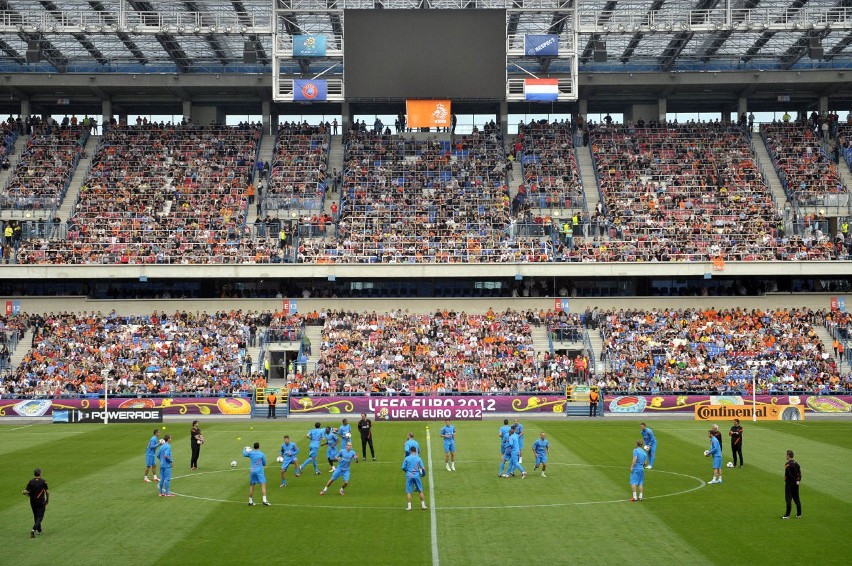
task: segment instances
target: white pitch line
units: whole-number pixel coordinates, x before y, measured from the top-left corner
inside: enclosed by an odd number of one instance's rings
[[[437,523],[434,487],[433,465],[430,433],[427,426],[426,437],[428,464],[428,474],[430,509],[430,524],[431,542],[432,562],[433,566],[439,566],[439,559],[437,537]]]
[[[5,430],[6,432],[10,432],[19,430],[33,426],[32,424],[28,424],[30,425],[26,425],[10,429]]]

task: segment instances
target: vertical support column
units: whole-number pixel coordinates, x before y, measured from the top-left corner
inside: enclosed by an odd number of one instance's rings
[[[748,102],[747,98],[743,97],[739,97],[737,107],[737,117],[741,116],[743,114],[748,114]]]
[[[192,100],[183,100],[182,103],[182,107],[183,119],[190,120],[192,116]]]
[[[658,101],[658,122],[662,124],[667,121],[667,98],[659,98]]]
[[[501,101],[499,104],[499,126],[504,135],[508,134],[508,103],[505,101]]]
[[[22,122],[31,115],[31,102],[29,98],[21,98],[20,117]]]
[[[350,103],[345,101],[341,103],[341,132],[345,135],[351,127],[352,123],[352,119]]]
[[[215,106],[215,119],[217,123],[221,125],[225,125],[227,120],[227,116],[226,112],[223,107],[219,106]]]
[[[582,116],[585,123],[588,112],[588,99],[578,99],[578,116]]]
[[[821,116],[827,115],[829,109],[828,98],[827,96],[820,96],[818,102],[819,106],[818,111]]]
[[[101,125],[101,133],[103,134],[105,130],[104,128],[109,124],[112,119],[113,113],[111,100],[102,100],[102,114],[100,123]]]
[[[261,103],[262,125],[262,131],[264,135],[268,135],[272,133],[271,126],[272,121],[271,118],[271,101],[267,100],[263,100]]]

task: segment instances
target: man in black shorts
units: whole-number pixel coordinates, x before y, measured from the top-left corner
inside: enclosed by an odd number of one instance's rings
[[[358,429],[361,437],[362,449],[362,456],[365,461],[366,459],[366,448],[369,443],[372,460],[375,461],[376,459],[373,445],[372,432],[371,430],[372,424],[365,413],[361,413],[361,419],[358,423]]]
[[[739,419],[735,418],[734,423],[729,432],[733,457],[733,466],[736,467],[739,460],[739,465],[742,469],[744,462],[742,452],[742,440],[743,428],[740,424]]]
[[[41,478],[41,469],[37,467],[34,471],[34,478],[29,481],[22,493],[26,496],[29,496],[34,519],[34,523],[31,532],[31,538],[35,538],[36,533],[41,534],[42,530],[41,524],[44,516],[45,510],[49,500],[49,492],[47,482]]]

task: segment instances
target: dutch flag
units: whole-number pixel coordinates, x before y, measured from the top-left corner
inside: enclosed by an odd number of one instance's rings
[[[528,101],[556,101],[558,98],[558,79],[524,79],[524,87],[525,99]]]

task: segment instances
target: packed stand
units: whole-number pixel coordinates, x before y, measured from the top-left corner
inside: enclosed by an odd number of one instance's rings
[[[482,131],[476,130],[470,135],[454,136],[450,142],[437,139],[421,140],[358,130],[347,134],[339,219],[333,231],[327,227],[324,237],[300,238],[298,262],[337,263],[434,263],[540,261],[544,254],[533,240],[510,236],[509,200],[506,182],[506,158],[501,135],[495,126],[489,125]]]
[[[844,392],[852,389],[852,373],[841,374],[835,358],[817,334],[816,327],[824,323],[826,313],[795,309],[760,310],[707,308],[676,310],[612,310],[602,314],[600,331],[604,343],[601,358],[608,367],[603,375],[598,374],[599,385],[610,391],[631,394],[639,392],[663,393],[674,392],[740,395],[752,392],[752,377],[756,380],[757,393],[809,392],[814,393]]]
[[[32,264],[145,264],[268,263],[277,259],[279,251],[274,240],[252,239],[245,229],[247,203],[246,186],[250,184],[260,138],[260,129],[256,125],[234,128],[215,125],[206,128],[191,124],[171,125],[153,123],[136,126],[113,125],[104,135],[67,226],[67,239],[36,239],[23,242],[18,252],[18,262]]]
[[[115,395],[178,394],[230,395],[250,391],[254,384],[245,371],[244,358],[260,319],[258,314],[239,311],[223,311],[211,314],[180,311],[170,314],[154,311],[151,315],[127,316],[110,313],[53,313],[42,315],[40,323],[34,327],[32,346],[18,367],[0,383],[0,395],[20,397],[52,397],[97,394],[103,392],[105,377],[109,377],[109,393]]]
[[[754,159],[748,138],[739,127],[722,123],[692,123],[678,126],[651,124],[647,126],[612,126],[593,129],[590,137],[601,194],[607,215],[607,231],[602,223],[598,236],[574,238],[567,256],[570,261],[713,261],[722,266],[728,261],[833,259],[838,254],[829,235],[811,233],[802,236],[785,234],[783,221]]]
[[[544,120],[520,126],[516,144],[521,150],[521,162],[524,180],[521,206],[544,209],[583,209],[585,204],[582,185],[574,151],[571,123],[563,122],[549,122]]]
[[[843,183],[824,146],[829,143],[830,131],[836,131],[836,125],[832,126],[826,123],[826,132],[824,137],[821,125],[809,121],[807,124],[776,122],[762,125],[761,133],[789,197],[794,205],[808,207],[835,206],[847,206],[849,197],[848,189]],[[832,137],[832,143],[836,143]]]
[[[16,119],[10,115],[7,120],[0,122],[0,168],[4,171],[8,170],[11,166],[11,162],[9,157],[14,151],[16,141],[22,128],[22,124],[20,118]]]
[[[0,205],[4,208],[46,210],[51,210],[58,207],[68,187],[89,135],[89,130],[81,125],[57,124],[52,118],[30,126],[31,135],[21,152],[14,170],[6,186],[0,194]]]
[[[286,122],[278,127],[272,164],[267,189],[263,197],[265,211],[269,212],[287,209],[297,209],[318,210],[322,208],[327,181],[328,156],[330,140],[329,133],[324,125],[313,126],[306,123]]]

